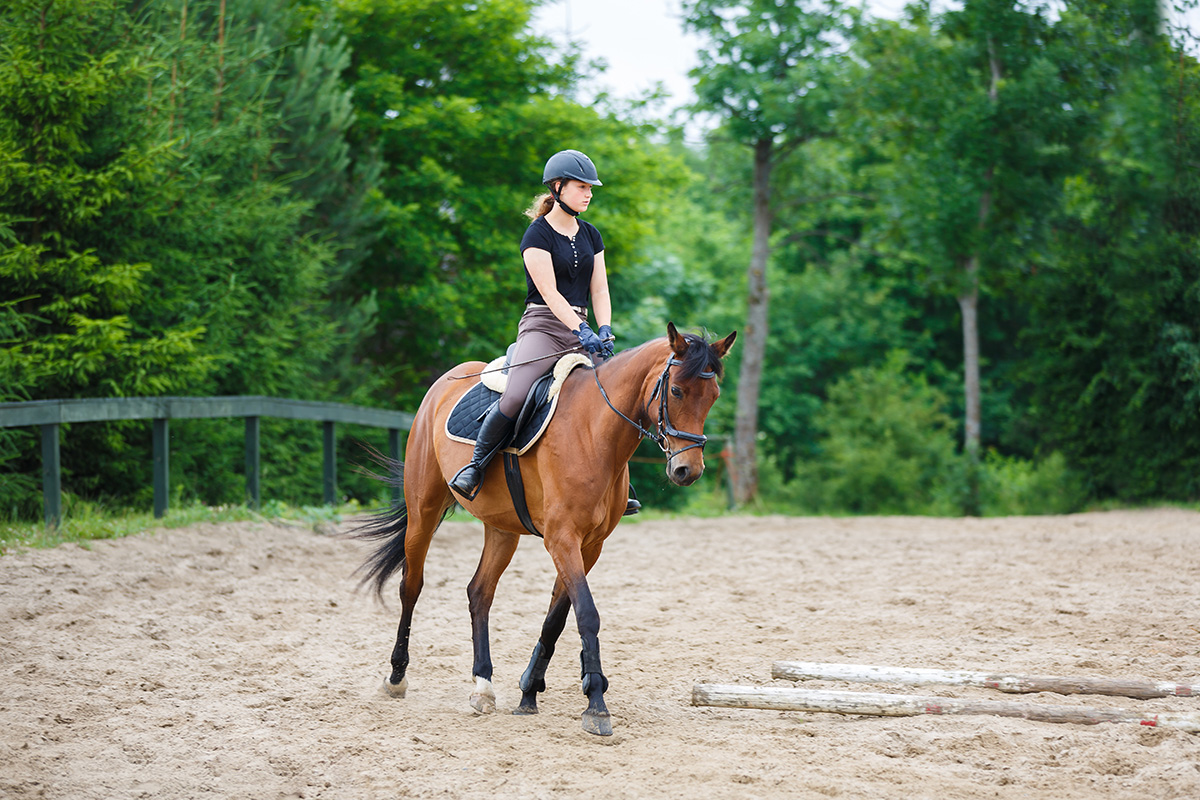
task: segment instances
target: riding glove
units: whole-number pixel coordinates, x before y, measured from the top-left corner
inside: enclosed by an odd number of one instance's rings
[[[600,355],[606,359],[613,357],[615,352],[614,343],[615,338],[610,325],[601,325],[598,330],[598,337],[601,341]]]
[[[579,339],[581,346],[589,353],[596,353],[601,351],[603,344],[600,338],[590,327],[587,322],[582,322],[579,327],[575,332]]]

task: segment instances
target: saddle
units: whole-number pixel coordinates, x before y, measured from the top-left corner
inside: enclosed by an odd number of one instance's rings
[[[527,531],[537,536],[542,536],[533,521],[528,508],[517,458],[531,447],[545,431],[556,408],[562,384],[573,369],[580,366],[592,367],[591,360],[579,353],[561,357],[552,370],[533,384],[514,423],[514,430],[508,446],[502,450],[506,482],[518,517]],[[446,435],[453,440],[474,445],[485,416],[498,401],[505,387],[508,367],[512,359],[514,345],[509,347],[506,355],[496,359],[486,367],[480,383],[472,387],[455,405],[446,421]]]
[[[562,384],[571,371],[580,366],[592,367],[591,360],[582,354],[569,354],[559,359],[552,370],[536,382],[530,390],[516,418],[510,444],[502,452],[522,455],[535,444],[548,426],[556,408]],[[474,445],[483,420],[490,408],[497,403],[505,387],[513,347],[509,347],[507,354],[492,361],[485,369],[481,383],[475,385],[456,403],[446,422],[446,434],[451,440]]]

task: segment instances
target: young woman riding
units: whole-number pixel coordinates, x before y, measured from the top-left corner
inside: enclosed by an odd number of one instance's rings
[[[592,160],[577,150],[564,150],[553,155],[546,163],[542,178],[549,191],[537,198],[526,213],[532,220],[521,241],[527,288],[524,312],[520,320],[512,362],[503,394],[482,422],[471,461],[454,476],[449,486],[468,499],[474,496],[494,455],[507,445],[517,416],[533,383],[552,369],[557,360],[548,356],[580,345],[597,365],[613,355],[611,307],[604,257],[604,244],[598,229],[578,216],[589,208],[593,187],[602,185]],[[588,322],[588,295],[599,328],[594,331]],[[641,505],[631,495],[626,514],[636,513]]]

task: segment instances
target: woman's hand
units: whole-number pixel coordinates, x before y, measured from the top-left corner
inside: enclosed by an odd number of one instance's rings
[[[615,338],[612,332],[611,326],[606,324],[600,326],[598,330],[598,337],[601,341],[600,355],[606,359],[613,357],[615,351],[614,344]]]
[[[581,322],[579,327],[575,332],[580,341],[580,345],[589,353],[601,353],[604,346],[601,338],[590,327],[587,322]]]

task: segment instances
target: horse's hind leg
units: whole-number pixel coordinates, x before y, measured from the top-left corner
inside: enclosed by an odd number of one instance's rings
[[[432,538],[453,502],[450,491],[441,477],[431,446],[422,446],[429,439],[420,435],[416,424],[410,434],[404,483],[405,503],[408,515],[404,544],[404,560],[400,593],[402,611],[395,644],[390,659],[392,670],[384,685],[385,692],[394,697],[404,697],[408,685],[406,673],[409,662],[409,640],[414,610],[423,587],[424,565]]]
[[[400,589],[402,611],[397,633],[397,638],[390,659],[392,670],[384,686],[387,693],[394,697],[404,697],[408,686],[406,673],[409,662],[409,641],[414,610],[423,587],[424,564],[433,535],[440,523],[443,510],[434,511],[429,509],[414,511],[410,505],[409,522],[405,540],[405,558]]]
[[[492,685],[493,667],[490,651],[488,623],[490,610],[500,577],[510,563],[519,543],[519,535],[500,530],[489,525],[485,525],[484,547],[476,573],[470,582],[467,590],[471,617],[474,655],[473,674],[476,681],[476,687],[470,698],[471,706],[480,713],[493,713],[496,709],[495,691]]]

